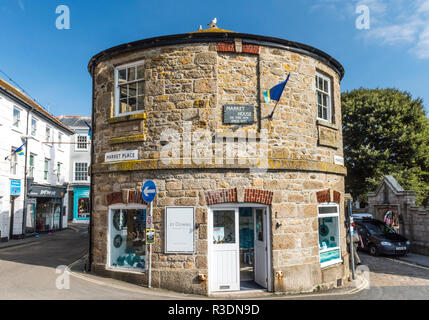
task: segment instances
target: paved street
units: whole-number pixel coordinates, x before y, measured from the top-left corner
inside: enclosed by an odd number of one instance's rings
[[[82,263],[74,264],[70,278],[70,289],[57,290],[56,283],[57,275],[56,267],[60,265],[69,265],[85,255],[87,251],[88,237],[86,226],[75,226],[71,229],[49,235],[42,235],[38,238],[20,240],[8,244],[20,244],[12,247],[0,247],[0,299],[147,299],[205,299],[205,297],[180,294],[165,290],[149,289],[119,281],[82,273]],[[361,300],[370,299],[382,300],[387,299],[429,299],[429,267],[415,266],[410,263],[416,262],[429,265],[429,258],[412,254],[399,260],[386,257],[373,257],[364,253],[360,253],[363,264],[369,266],[369,288],[354,294],[344,294],[344,290],[299,297],[291,297],[279,295],[275,297],[270,294],[258,298],[269,299],[334,299],[338,300],[351,299]]]

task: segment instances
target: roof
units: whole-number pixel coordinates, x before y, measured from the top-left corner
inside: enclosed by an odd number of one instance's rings
[[[402,187],[394,177],[390,175],[386,175],[384,178],[386,182],[388,182],[394,190],[398,192],[400,191],[404,191],[404,189]]]
[[[67,126],[73,128],[80,127],[84,128],[88,128],[88,124],[91,128],[91,117],[89,116],[69,115],[62,115],[55,118],[57,118],[57,119]]]
[[[233,32],[217,28],[212,28],[216,30],[206,29],[188,33],[163,36],[145,39],[119,45],[103,51],[97,54],[90,59],[88,66],[88,70],[91,74],[92,67],[101,62],[115,57],[121,54],[132,52],[139,50],[157,47],[175,45],[194,43],[221,42],[233,42],[237,38],[242,39],[242,43],[272,47],[310,56],[326,64],[336,71],[342,80],[344,76],[344,68],[339,62],[325,52],[310,46],[300,43],[288,40],[277,38],[250,34]]]
[[[4,80],[0,78],[0,89],[3,89],[13,97],[21,102],[25,105],[29,106],[35,109],[39,114],[70,133],[73,133],[73,130],[66,125],[62,123],[51,114],[24,93],[9,83]]]

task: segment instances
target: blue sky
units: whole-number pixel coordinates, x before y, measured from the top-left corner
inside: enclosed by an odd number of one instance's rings
[[[361,87],[374,88],[393,87],[408,91],[415,97],[423,98],[429,114],[429,0],[268,0],[263,1],[243,0],[216,1],[186,0],[151,1],[143,0],[56,0],[0,0],[0,27],[2,31],[0,57],[0,69],[10,76],[45,107],[49,105],[49,111],[55,115],[68,114],[91,115],[91,79],[87,69],[88,60],[98,52],[116,45],[155,36],[196,31],[201,23],[205,28],[212,18],[217,17],[219,27],[239,32],[273,36],[304,43],[325,51],[343,64],[347,73],[342,82],[342,92]],[[67,5],[70,9],[71,30],[58,30],[55,25],[57,15],[55,11],[58,5]],[[354,23],[358,17],[356,6],[365,4],[370,10],[370,30],[359,30]]]

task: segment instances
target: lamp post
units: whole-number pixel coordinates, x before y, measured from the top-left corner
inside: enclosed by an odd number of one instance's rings
[[[28,143],[29,139],[35,139],[30,135],[28,135],[28,129],[27,131],[27,135],[21,137],[22,140],[25,140],[25,150],[24,154],[25,158],[24,171],[24,202],[23,211],[22,230],[22,234],[25,239],[26,233],[27,203],[27,172],[28,152]]]

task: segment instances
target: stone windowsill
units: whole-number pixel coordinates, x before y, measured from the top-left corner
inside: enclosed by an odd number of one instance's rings
[[[323,120],[317,119],[316,123],[318,126],[322,126],[327,127],[334,130],[338,130],[338,126],[337,125]]]
[[[113,117],[107,120],[109,124],[136,120],[143,120],[147,119],[147,115],[146,112],[141,112],[143,113],[131,114],[132,115],[119,116]]]

